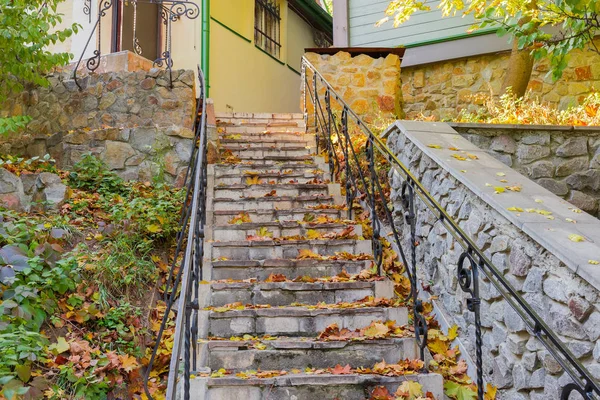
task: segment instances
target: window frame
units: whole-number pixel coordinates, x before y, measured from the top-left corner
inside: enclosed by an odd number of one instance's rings
[[[281,24],[282,20],[281,15],[281,7],[278,0],[255,0],[254,19],[254,40],[255,46],[278,60],[281,59]]]

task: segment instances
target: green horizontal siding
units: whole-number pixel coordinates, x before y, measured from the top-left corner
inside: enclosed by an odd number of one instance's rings
[[[431,11],[415,13],[409,20],[395,29],[391,21],[379,27],[375,27],[375,23],[385,16],[385,10],[389,4],[389,0],[349,0],[349,33],[351,46],[382,47],[409,46],[429,42],[436,42],[450,39],[467,34],[474,21],[473,16],[467,16],[463,18],[460,14],[456,16],[443,18],[441,12],[437,7],[440,0],[427,0],[426,4],[430,7]]]

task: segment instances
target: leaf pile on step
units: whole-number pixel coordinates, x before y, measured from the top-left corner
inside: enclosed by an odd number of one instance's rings
[[[358,261],[373,260],[373,255],[363,253],[359,254],[352,254],[348,252],[337,252],[333,255],[329,256],[323,256],[316,253],[308,249],[299,249],[296,259],[301,260],[305,259],[328,260],[337,260]]]
[[[288,306],[278,306],[274,307],[269,304],[244,304],[240,302],[231,303],[221,306],[210,306],[203,309],[221,313],[231,311],[251,309],[279,308],[292,307],[303,307],[310,310],[317,309],[352,309],[372,307],[398,307],[404,305],[403,299],[396,299],[376,298],[372,296],[367,296],[360,300],[352,302],[341,302],[329,304],[324,302],[314,304],[292,303]]]
[[[391,394],[385,386],[377,386],[372,392],[368,400],[435,400],[435,398],[431,392],[423,393],[423,389],[420,383],[413,381],[406,381],[401,384],[393,395]]]
[[[257,230],[256,235],[247,235],[246,240],[249,241],[267,241],[284,242],[295,241],[318,240],[359,240],[363,237],[360,237],[354,233],[354,226],[349,226],[340,232],[332,231],[325,233],[312,229],[308,229],[305,235],[295,235],[289,236],[273,237],[273,233],[269,231],[266,227],[262,227]]]
[[[368,326],[363,328],[352,330],[345,328],[340,329],[338,325],[334,323],[325,328],[318,336],[318,340],[323,341],[360,341],[372,339],[401,338],[414,336],[412,330],[408,327],[396,325],[395,321],[388,320],[386,321],[374,321]]]

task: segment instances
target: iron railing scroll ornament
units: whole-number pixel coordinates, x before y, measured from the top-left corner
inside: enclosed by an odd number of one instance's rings
[[[432,213],[435,221],[443,226],[464,250],[458,260],[457,277],[461,290],[468,294],[467,309],[474,314],[475,328],[475,361],[478,400],[484,400],[483,346],[479,286],[480,275],[484,275],[526,324],[530,333],[537,338],[573,381],[562,388],[560,400],[568,400],[571,393],[576,392],[585,400],[600,400],[600,385],[558,337],[476,245],[474,241],[469,237],[388,147],[382,138],[376,136],[309,61],[302,57],[302,81],[304,114],[308,127],[313,128],[317,136],[317,153],[328,156],[332,180],[336,177],[345,189],[350,214],[354,200],[360,200],[362,206],[369,210],[372,222],[374,259],[378,266],[380,274],[385,274],[381,267],[382,227],[391,231],[392,244],[405,268],[405,272],[410,283],[410,291],[406,298],[412,305],[411,311],[416,340],[420,350],[420,357],[424,362],[427,345],[427,322],[424,314],[423,295],[419,289],[424,282],[419,282],[417,260],[417,200],[425,206],[425,212]],[[395,224],[389,197],[383,190],[377,169],[382,160],[390,167],[393,173],[402,179],[400,195],[405,227],[408,232],[404,242],[409,244],[410,262],[407,257],[401,236]],[[360,163],[349,132],[351,124],[356,132],[363,135],[361,142],[365,144],[367,165]],[[315,108],[311,114],[313,121],[309,121],[308,102]],[[393,125],[389,130],[399,131],[398,125]]]
[[[93,38],[96,37],[96,47],[91,57],[85,61],[86,69],[90,72],[94,72],[100,65],[102,42],[102,23],[103,19],[111,8],[116,9],[122,4],[128,6],[132,5],[134,9],[133,40],[133,49],[136,54],[142,54],[142,50],[137,35],[137,8],[138,4],[155,4],[160,7],[159,14],[165,28],[164,41],[164,49],[158,58],[152,62],[154,67],[163,67],[169,72],[169,77],[170,87],[173,88],[172,73],[173,62],[172,57],[172,34],[171,29],[172,23],[177,21],[184,17],[191,19],[196,19],[200,14],[200,8],[194,1],[184,0],[100,0],[98,4],[98,14],[94,25],[82,52],[77,62],[74,70],[73,79],[80,90],[83,90],[78,78],[79,68],[83,61],[84,56]],[[88,16],[91,18],[91,2]],[[86,7],[84,4],[84,13],[86,13]]]
[[[204,229],[206,222],[207,151],[206,112],[206,84],[203,72],[198,67],[198,76],[200,84],[200,95],[197,105],[197,117],[195,125],[195,137],[192,143],[192,155],[185,175],[186,195],[181,214],[180,225],[174,257],[165,284],[166,288],[163,299],[166,305],[165,313],[156,336],[156,340],[144,378],[145,395],[151,400],[153,399],[148,387],[148,380],[172,311],[176,311],[175,329],[166,390],[166,400],[182,399],[190,400],[190,380],[193,372],[198,369],[196,357],[198,338],[199,288],[202,277],[202,264],[204,249]],[[177,393],[180,387],[179,382],[183,382],[183,393]],[[183,372],[181,375],[180,366],[183,361]]]
[[[92,21],[92,0],[84,0],[83,11],[84,15],[87,15],[89,20],[90,25]]]

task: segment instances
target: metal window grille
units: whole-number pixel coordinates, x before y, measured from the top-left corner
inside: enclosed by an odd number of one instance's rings
[[[281,19],[280,14],[280,7],[277,3],[277,0],[255,0],[255,31],[254,38],[256,46],[257,46],[278,59],[280,56],[280,50],[281,46],[280,41],[280,23]]]

